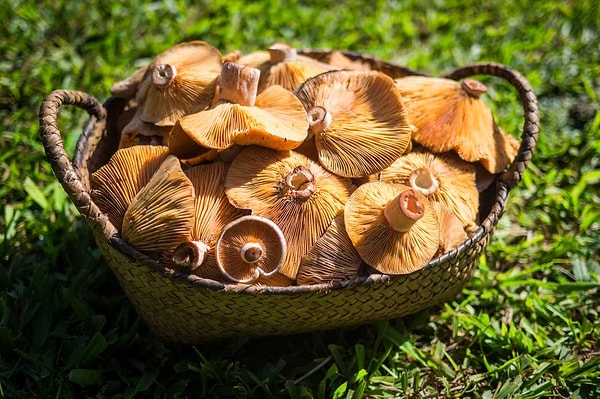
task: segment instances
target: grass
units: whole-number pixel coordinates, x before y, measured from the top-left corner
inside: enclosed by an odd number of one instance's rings
[[[317,7],[306,1],[246,2],[238,0],[140,2],[134,6],[125,1],[45,2],[10,0],[0,10],[0,127],[0,398],[132,398],[136,397],[339,398],[600,398],[600,164],[600,47],[600,10],[597,2],[492,1],[375,1],[368,4],[356,0],[324,1]],[[259,50],[278,40],[300,47],[337,48],[366,53],[437,75],[467,63],[486,60],[500,62],[521,71],[535,87],[542,113],[542,130],[534,157],[521,183],[511,192],[506,211],[472,281],[453,302],[407,317],[358,327],[284,337],[228,340],[217,345],[175,346],[160,341],[147,330],[93,244],[92,238],[48,166],[37,132],[37,111],[43,97],[55,88],[81,89],[103,100],[112,82],[122,78],[173,43],[200,38],[223,50]],[[489,98],[504,129],[519,134],[522,112],[511,88],[493,79]],[[86,115],[66,107],[59,118],[68,152],[72,153]]]

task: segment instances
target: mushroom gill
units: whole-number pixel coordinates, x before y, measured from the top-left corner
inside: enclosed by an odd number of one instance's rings
[[[194,187],[181,168],[180,162],[175,156],[169,155],[162,163],[147,183],[136,195],[127,209],[123,218],[121,234],[124,240],[141,252],[158,260],[164,252],[171,250],[183,242],[189,241],[194,219]]]
[[[378,174],[378,180],[407,185],[421,192],[431,201],[440,202],[449,207],[457,216],[465,228],[476,225],[479,206],[479,194],[476,183],[475,167],[450,153],[436,154],[426,151],[413,151],[400,157],[391,165]]]
[[[238,208],[251,210],[253,214],[270,219],[280,227],[286,239],[288,251],[280,272],[293,280],[296,276],[301,257],[308,252],[336,216],[342,212],[345,203],[354,187],[348,179],[331,174],[305,156],[293,151],[279,151],[262,147],[250,146],[241,151],[231,164],[225,182],[225,192],[230,202]]]
[[[383,73],[375,71],[332,71],[321,74],[309,79],[294,92],[306,109],[309,119],[309,131],[313,134],[320,161],[324,168],[338,175],[348,177],[362,177],[375,173],[388,166],[396,159],[410,148],[412,127],[409,121],[402,96],[396,88],[392,79]]]
[[[112,155],[108,162],[93,173],[90,178],[91,191],[90,195],[99,208],[107,215],[111,223],[121,232],[123,217],[133,199],[148,182],[168,155],[168,149],[163,146],[138,145],[129,148],[119,149]]]
[[[223,228],[217,240],[215,249],[217,264],[223,275],[233,282],[240,283],[254,283],[262,276],[267,278],[278,272],[281,267],[287,251],[286,241],[279,227],[269,219],[255,215],[246,215],[231,222]]]
[[[383,273],[392,274],[407,274],[423,268],[433,257],[438,250],[440,241],[440,225],[434,208],[424,195],[408,186],[384,182],[369,182],[358,187],[350,197],[345,205],[344,218],[347,233],[360,256],[370,266]]]
[[[217,49],[205,42],[199,41],[191,41],[178,44],[157,55],[148,66],[145,74],[138,87],[137,98],[141,111],[140,120],[162,126],[172,126],[181,116],[197,112],[207,107],[213,98],[222,64],[222,58],[220,53]]]
[[[487,91],[487,87],[479,81],[468,78],[460,82],[443,78],[416,76],[409,76],[396,79],[396,86],[406,99],[406,105],[412,122],[417,128],[413,136],[414,141],[434,152],[456,151],[463,160],[470,162],[480,162],[490,173],[498,173],[504,170],[517,154],[519,143],[517,139],[503,132],[494,120],[491,110],[481,97]]]

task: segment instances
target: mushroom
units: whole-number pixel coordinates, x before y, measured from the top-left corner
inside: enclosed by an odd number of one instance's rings
[[[306,109],[309,119],[309,130],[313,134],[320,161],[324,168],[338,175],[348,177],[361,177],[375,173],[388,166],[396,159],[410,148],[411,128],[402,97],[389,76],[377,71],[330,71],[309,79],[294,92]]]
[[[296,279],[298,285],[306,285],[348,280],[359,276],[363,262],[353,245],[346,231],[344,221],[343,212],[331,221],[332,222],[324,234],[317,240],[315,244],[306,255],[302,257]]]
[[[187,169],[185,173],[192,183],[195,192],[194,209],[194,223],[191,232],[191,241],[181,245],[171,256],[171,261],[182,268],[190,270],[201,277],[221,280],[221,274],[217,266],[215,257],[213,252],[219,235],[225,226],[242,216],[246,215],[248,212],[237,208],[230,204],[224,192],[223,187],[228,168],[228,164],[224,162],[215,162],[210,164],[200,165]]]
[[[125,148],[137,145],[155,145],[166,146],[169,133],[172,127],[170,126],[160,126],[150,123],[142,121],[140,117],[140,113],[136,111],[132,119],[122,130],[118,148]]]
[[[93,173],[90,178],[91,192],[91,198],[108,217],[111,223],[120,230],[122,225],[123,217],[132,200],[147,183],[168,155],[168,148],[160,146],[153,146],[139,145],[133,147],[117,150],[111,157],[108,162]]]
[[[380,272],[388,274],[407,274],[423,268],[433,257],[438,250],[440,242],[440,225],[434,208],[424,195],[408,186],[385,182],[369,182],[358,187],[352,194],[345,205],[344,218],[347,233],[358,253],[367,264]]]
[[[302,105],[292,93],[279,86],[272,86],[257,96],[256,86],[258,81],[259,70],[237,64],[225,62],[221,75],[221,89],[219,93],[219,101],[211,108],[181,118],[174,127],[169,138],[169,150],[181,157],[189,157],[193,148],[222,151],[236,144],[243,145],[255,144],[280,150],[291,149],[300,145],[307,136],[308,120]]]
[[[268,277],[276,273],[281,267],[287,251],[286,241],[279,227],[269,219],[255,215],[247,215],[234,220],[224,227],[216,243],[216,254],[217,264],[223,275],[233,282],[240,283],[253,283],[261,276]]]
[[[163,252],[171,250],[181,243],[189,240],[194,221],[194,187],[181,168],[180,162],[175,156],[169,155],[162,163],[148,182],[136,195],[127,209],[123,218],[121,234],[124,240],[141,252],[153,258],[159,259]]]
[[[256,52],[240,58],[239,63],[259,69],[261,73],[258,89],[259,94],[272,85],[278,85],[283,87],[287,90],[292,91],[309,78],[324,72],[338,68],[315,60],[309,57],[297,54],[297,49],[284,43],[275,43],[269,47],[267,52]]]
[[[434,210],[435,208],[440,224],[440,247],[438,251],[439,255],[446,253],[455,248],[468,238],[467,234],[461,222],[452,210],[442,203],[438,202],[433,202]]]
[[[333,175],[305,156],[293,151],[280,151],[254,146],[243,149],[231,164],[225,182],[225,192],[230,202],[238,208],[251,210],[253,214],[270,219],[280,227],[285,237],[289,249],[280,272],[294,280],[302,256],[307,253],[337,215],[343,211],[344,205],[354,187],[349,179]]]
[[[391,165],[377,174],[378,180],[407,185],[421,192],[431,201],[440,202],[449,207],[456,215],[464,227],[469,227],[476,224],[479,206],[479,194],[476,183],[475,165],[463,161],[451,153],[437,154],[421,150],[411,152],[400,157]]]
[[[469,78],[459,82],[450,79],[418,76],[408,76],[396,79],[396,86],[407,100],[406,105],[412,122],[417,129],[413,136],[414,141],[434,152],[456,151],[461,158],[469,162],[480,162],[490,173],[500,173],[514,159],[518,151],[519,143],[517,139],[503,132],[495,122],[491,110],[481,98],[488,88],[479,81]]]
[[[208,43],[201,41],[189,41],[173,46],[155,57],[148,67],[145,76],[139,84],[137,95],[137,99],[140,106],[140,117],[142,121],[162,126],[172,126],[181,116],[197,112],[207,107],[213,98],[222,64],[222,58],[220,52]]]

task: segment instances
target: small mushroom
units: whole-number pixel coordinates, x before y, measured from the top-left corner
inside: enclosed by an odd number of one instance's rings
[[[291,149],[300,145],[307,136],[308,120],[302,105],[292,93],[279,86],[273,86],[257,96],[256,87],[258,79],[258,70],[227,62],[222,66],[220,98],[214,107],[181,118],[174,127],[169,138],[169,150],[180,157],[190,157],[190,150],[194,144],[201,149],[214,149],[220,151],[227,149],[235,144],[244,145],[254,144],[276,149]]]
[[[194,187],[183,171],[179,161],[175,156],[169,155],[162,163],[148,182],[137,194],[131,202],[124,215],[121,234],[124,240],[141,252],[158,260],[164,252],[171,250],[183,242],[189,241],[194,221]]]
[[[222,58],[220,53],[217,49],[205,42],[199,41],[189,41],[173,46],[155,57],[148,67],[145,76],[139,84],[137,95],[137,99],[140,106],[140,117],[142,121],[162,126],[172,126],[181,116],[197,112],[207,107],[213,98],[222,64]]]
[[[430,201],[442,203],[450,208],[460,220],[464,227],[476,225],[479,206],[479,194],[476,184],[475,166],[462,160],[450,153],[436,154],[426,151],[413,151],[400,157],[391,165],[377,175],[379,180],[407,185],[419,191],[426,196]]]
[[[135,196],[145,186],[168,155],[167,147],[159,146],[140,145],[118,150],[112,155],[107,164],[101,167],[92,174],[90,179],[92,199],[108,217],[110,221],[117,229],[121,229],[124,214]]]
[[[253,214],[270,219],[280,227],[285,237],[289,249],[280,272],[294,280],[302,256],[307,253],[337,215],[342,212],[345,203],[354,188],[349,179],[334,175],[324,170],[321,166],[302,155],[293,151],[281,151],[253,146],[241,151],[231,164],[225,182],[225,192],[231,203],[238,208],[251,210]]]
[[[353,245],[346,231],[344,221],[343,213],[335,217],[326,231],[317,241],[307,254],[303,256],[301,261],[296,279],[298,285],[306,285],[348,280],[359,276],[363,262]]]
[[[378,71],[330,71],[309,79],[294,92],[306,109],[309,119],[309,130],[313,134],[320,161],[324,168],[338,175],[348,177],[362,177],[375,173],[388,166],[409,149],[412,128],[409,122],[403,99],[390,77]]]
[[[417,128],[413,136],[414,141],[434,152],[456,151],[461,158],[469,162],[480,162],[490,173],[498,173],[504,170],[517,154],[519,143],[517,139],[503,132],[495,122],[491,110],[481,97],[487,91],[487,87],[479,81],[468,78],[460,82],[449,79],[418,76],[409,76],[396,79],[396,86],[407,100],[406,105],[412,122]]]
[[[438,202],[433,202],[434,210],[435,208],[440,224],[440,242],[439,255],[446,253],[455,248],[462,243],[468,238],[467,234],[461,222],[452,210],[442,203]]]
[[[384,182],[369,182],[358,187],[350,197],[345,205],[344,218],[347,233],[357,251],[366,263],[380,272],[388,274],[407,274],[423,268],[433,257],[438,250],[440,242],[440,225],[434,208],[424,195],[408,186]]]
[[[234,220],[224,227],[216,243],[216,254],[217,264],[223,275],[233,282],[240,283],[253,283],[261,276],[268,277],[278,272],[281,267],[287,251],[286,241],[279,227],[269,219],[254,215],[247,215]]]

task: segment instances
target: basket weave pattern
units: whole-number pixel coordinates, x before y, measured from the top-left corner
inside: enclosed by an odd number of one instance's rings
[[[119,135],[112,127],[124,105],[112,98],[103,105],[84,92],[57,90],[46,97],[40,110],[40,132],[49,160],[58,179],[92,230],[96,242],[108,264],[117,277],[125,293],[150,328],[158,335],[170,341],[189,343],[211,342],[229,337],[278,335],[323,330],[372,322],[380,319],[401,317],[454,298],[470,280],[504,210],[508,193],[520,180],[534,151],[539,129],[539,115],[536,96],[525,78],[516,71],[498,64],[474,64],[454,71],[445,77],[458,79],[477,74],[487,74],[505,79],[517,89],[523,104],[525,121],[518,155],[508,171],[498,176],[487,197],[481,224],[475,233],[455,249],[433,260],[423,269],[407,275],[391,276],[377,274],[343,282],[305,286],[269,287],[225,284],[173,271],[148,258],[120,239],[115,228],[93,202],[89,193],[89,175],[105,163],[116,150]],[[79,140],[72,162],[66,154],[56,122],[59,107],[65,103],[85,109],[91,116]],[[390,74],[404,75],[412,73],[405,68],[383,62],[379,68]],[[316,57],[326,57],[326,51],[314,51]],[[378,62],[368,59],[377,68]]]

